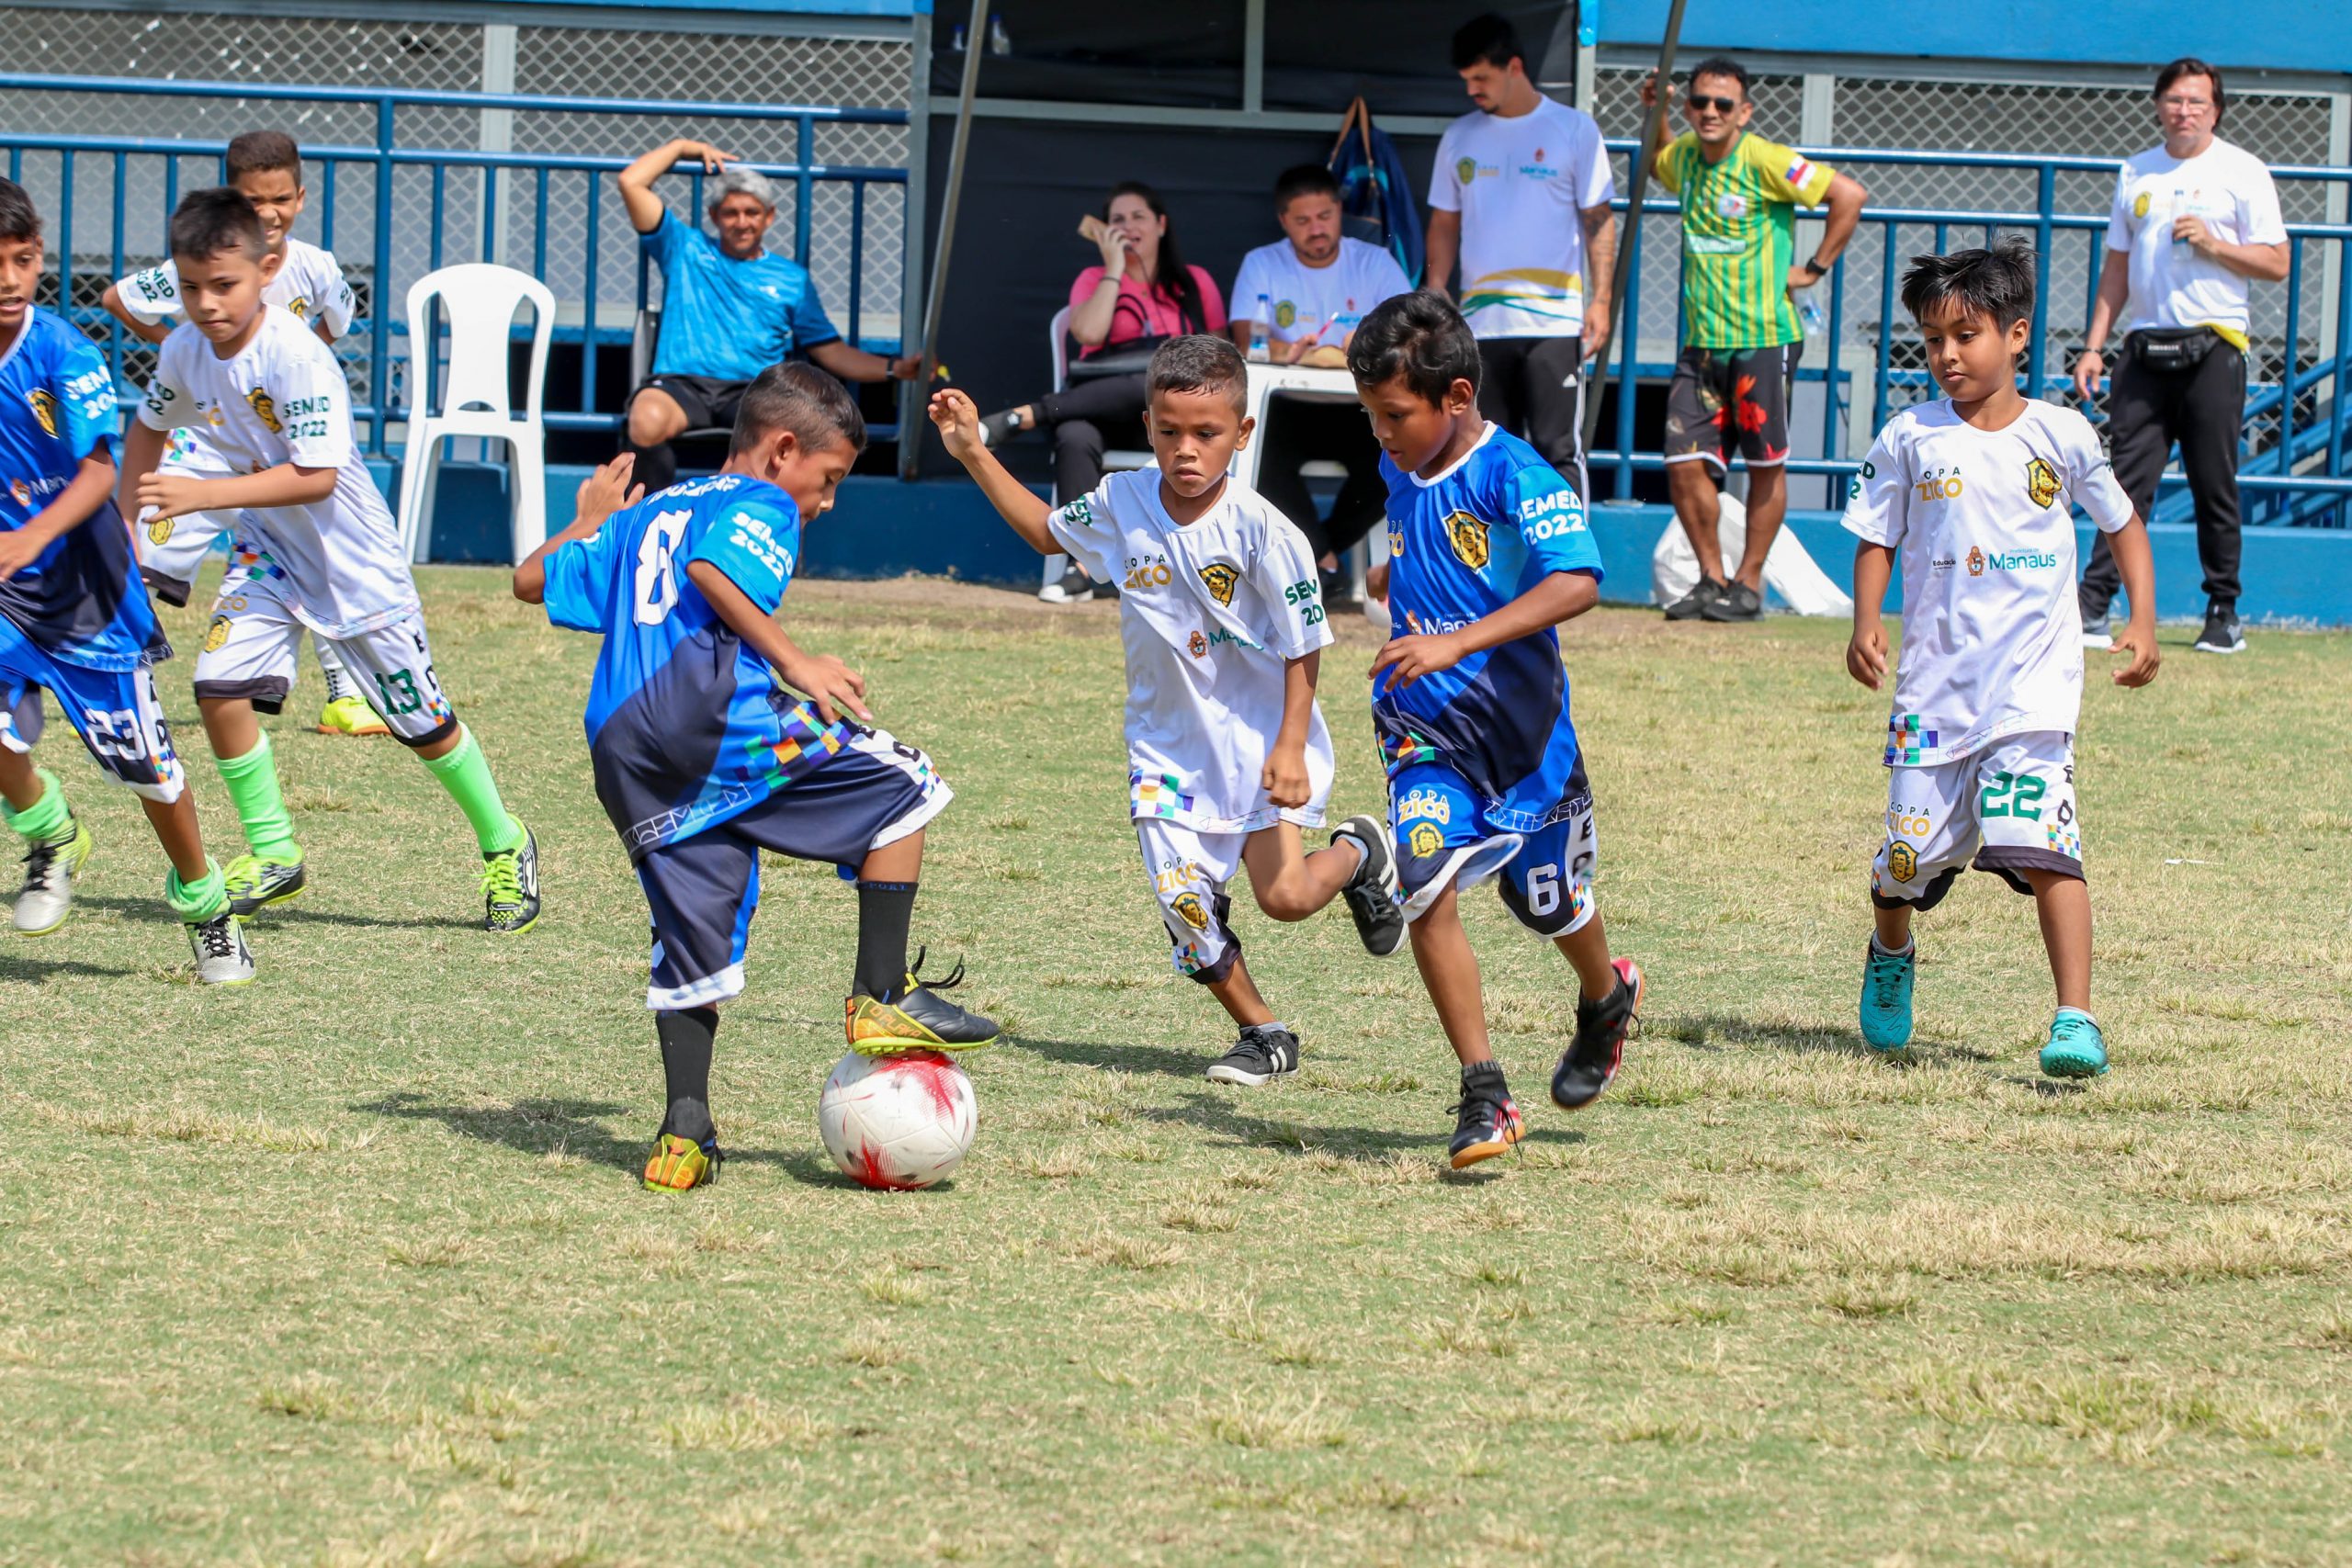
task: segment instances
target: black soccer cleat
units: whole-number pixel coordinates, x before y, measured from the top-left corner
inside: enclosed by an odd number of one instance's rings
[[[1393,842],[1379,818],[1361,814],[1343,822],[1331,835],[1333,844],[1344,838],[1358,843],[1363,851],[1363,864],[1340,891],[1365,949],[1375,957],[1392,956],[1404,943],[1407,927],[1401,905],[1398,875]]]
[[[1233,1047],[1205,1070],[1209,1080],[1255,1088],[1296,1071],[1300,1062],[1300,1043],[1289,1030],[1271,1025],[1252,1025],[1245,1029]]]
[[[1553,1101],[1566,1111],[1580,1109],[1599,1099],[1620,1070],[1625,1040],[1636,1019],[1646,988],[1643,974],[1634,960],[1620,958],[1612,964],[1619,981],[1608,998],[1596,1002],[1578,999],[1577,1029],[1571,1044],[1562,1056],[1551,1081]]]
[[[906,977],[906,990],[892,1000],[883,1001],[863,991],[853,994],[846,1001],[847,1043],[853,1051],[874,1057],[910,1051],[957,1051],[982,1048],[996,1043],[1001,1031],[993,1021],[961,1008],[937,994],[961,984],[965,973],[960,962],[948,976],[928,981],[917,976],[924,953],[921,949]]]
[[[1449,1149],[1452,1168],[1460,1169],[1504,1153],[1524,1136],[1524,1123],[1510,1094],[1500,1065],[1491,1061],[1464,1066],[1461,1077],[1461,1098],[1452,1109],[1457,1113],[1457,1127]]]

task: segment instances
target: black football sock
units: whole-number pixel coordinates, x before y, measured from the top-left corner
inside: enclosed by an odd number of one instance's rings
[[[858,940],[854,990],[885,1002],[896,1002],[907,987],[907,953],[912,909],[918,888],[918,883],[859,881],[856,885],[859,901]]]
[[[663,1123],[666,1131],[699,1143],[711,1137],[715,1131],[708,1108],[709,1082],[718,1019],[716,1007],[659,1012],[657,1027],[667,1086],[668,1108]]]

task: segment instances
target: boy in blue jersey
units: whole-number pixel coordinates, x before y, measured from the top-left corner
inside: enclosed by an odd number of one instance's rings
[[[61,318],[31,304],[44,257],[40,217],[23,188],[0,178],[0,475],[7,476],[0,496],[0,818],[27,841],[25,884],[11,910],[14,930],[28,937],[54,931],[69,914],[74,878],[94,846],[91,834],[71,811],[59,779],[29,759],[42,726],[42,689],[52,694],[102,770],[137,793],[171,863],[164,895],[190,935],[199,979],[209,984],[245,984],[255,971],[218,869],[204,850],[194,805],[154,692],[151,663],[170,654],[132,562],[128,532],[111,500],[117,475],[110,449],[117,415],[112,380],[96,346]]]
[[[1645,983],[1637,964],[1612,957],[1590,893],[1596,852],[1591,801],[1554,626],[1595,604],[1602,569],[1579,496],[1533,449],[1478,414],[1479,347],[1458,310],[1442,296],[1422,291],[1385,301],[1363,319],[1350,347],[1350,367],[1385,456],[1390,550],[1385,586],[1393,634],[1373,662],[1374,716],[1390,782],[1390,815],[1415,961],[1463,1069],[1451,1163],[1458,1169],[1502,1153],[1521,1138],[1524,1126],[1489,1046],[1477,963],[1458,913],[1458,893],[1493,876],[1518,922],[1556,944],[1580,980],[1577,1030],[1552,1078],[1553,1100],[1566,1110],[1591,1103],[1614,1077]]]
[[[648,1007],[656,1012],[669,1103],[643,1178],[649,1190],[684,1191],[715,1178],[721,1156],[707,1102],[718,1004],[741,993],[748,928],[758,902],[760,851],[836,863],[859,889],[859,946],[846,1020],[849,1045],[867,1055],[990,1045],[998,1026],[936,994],[960,980],[919,981],[906,957],[925,827],[953,795],[922,752],[864,724],[863,680],[834,657],[804,654],[773,620],[797,566],[803,523],[825,513],[865,442],[864,422],[845,388],[820,369],[797,363],[769,367],[746,389],[723,471],[647,496],[628,487],[635,457],[626,453],[582,484],[576,519],[516,569],[516,597],[544,605],[553,624],[603,635],[585,717],[596,792],[635,866],[650,908],[653,942]]]

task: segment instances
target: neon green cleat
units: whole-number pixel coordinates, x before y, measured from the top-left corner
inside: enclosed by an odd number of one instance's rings
[[[643,1184],[648,1190],[684,1192],[716,1180],[723,1159],[715,1135],[700,1144],[666,1131],[658,1136],[644,1170]]]
[[[234,858],[223,873],[224,889],[229,899],[231,911],[242,920],[270,905],[284,902],[299,895],[307,886],[306,867],[300,858],[289,863],[264,859],[248,853]]]
[[[322,710],[317,726],[318,733],[351,737],[384,736],[390,733],[388,726],[365,700],[356,696],[349,696],[328,702]]]
[[[12,925],[19,936],[40,936],[62,927],[70,913],[74,881],[93,849],[93,839],[86,829],[74,818],[70,836],[27,844],[25,882],[13,908]]]
[[[536,838],[526,828],[522,841],[512,849],[485,856],[480,884],[485,898],[484,930],[498,933],[519,934],[531,929],[540,915]]]

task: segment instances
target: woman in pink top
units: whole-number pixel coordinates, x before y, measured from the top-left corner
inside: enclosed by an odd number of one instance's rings
[[[1102,481],[1106,427],[1139,423],[1146,410],[1145,367],[1152,349],[1170,336],[1225,331],[1227,317],[1216,284],[1204,269],[1183,263],[1163,201],[1149,186],[1130,180],[1115,186],[1102,214],[1102,263],[1081,270],[1071,288],[1069,332],[1081,347],[1066,389],[989,416],[981,422],[984,442],[994,447],[1019,431],[1050,426],[1055,442],[1057,504],[1089,493]],[[1091,596],[1091,584],[1075,569],[1047,598],[1081,599]]]

